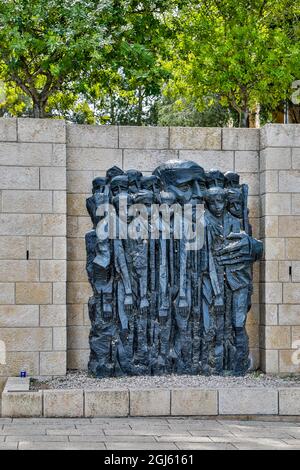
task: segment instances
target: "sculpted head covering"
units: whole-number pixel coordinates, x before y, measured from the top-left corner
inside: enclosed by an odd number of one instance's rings
[[[103,190],[107,182],[107,179],[104,177],[96,177],[92,182],[92,190],[94,194],[96,191]]]
[[[115,176],[123,175],[124,173],[124,171],[118,167],[116,166],[114,166],[107,170],[106,175],[106,176],[109,183]]]
[[[170,185],[174,185],[174,186],[190,182],[197,180],[201,181],[205,181],[205,173],[202,167],[192,161],[187,161],[171,160],[156,168],[152,174],[158,176],[161,180],[166,190]]]
[[[237,173],[231,171],[229,171],[224,174],[225,179],[225,187],[228,188],[237,188],[239,187],[240,177]]]
[[[224,188],[225,180],[224,174],[220,171],[218,170],[212,169],[206,173],[206,180],[208,188],[217,187],[219,187]]]

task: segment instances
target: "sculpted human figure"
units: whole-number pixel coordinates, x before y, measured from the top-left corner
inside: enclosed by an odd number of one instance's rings
[[[93,227],[86,235],[87,261],[87,275],[93,289],[93,295],[89,300],[89,312],[91,321],[89,370],[98,377],[128,375],[177,373],[200,374],[243,374],[249,369],[248,340],[245,325],[251,303],[252,285],[252,264],[262,256],[262,243],[253,237],[247,207],[248,186],[240,183],[238,173],[212,170],[206,173],[199,165],[191,161],[174,160],[161,165],[149,176],[145,176],[136,169],[125,171],[115,166],[106,171],[106,176],[93,179],[93,195],[87,199],[87,208]],[[197,232],[199,207],[205,201],[202,236]],[[196,244],[191,242],[187,226],[196,236]],[[185,219],[177,217],[184,210]],[[104,227],[109,237],[102,237]],[[112,212],[113,218],[106,218],[108,212]]]

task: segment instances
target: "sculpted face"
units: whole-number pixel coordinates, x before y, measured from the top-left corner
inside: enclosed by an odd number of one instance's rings
[[[207,192],[207,206],[209,210],[213,215],[217,217],[221,217],[223,214],[225,207],[225,192],[220,188],[210,188]]]
[[[228,204],[227,204],[229,212],[234,216],[238,218],[242,218],[243,216],[243,208],[242,193],[240,189],[235,188],[233,189],[228,190],[227,198],[228,200]]]

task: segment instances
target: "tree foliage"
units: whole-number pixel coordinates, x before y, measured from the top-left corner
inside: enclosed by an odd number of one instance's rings
[[[266,109],[273,110],[288,95],[293,80],[299,76],[300,69],[299,56],[300,51],[299,40],[299,0],[244,0],[206,0],[182,9],[177,16],[170,17],[170,21],[177,32],[177,40],[172,46],[172,57],[167,65],[174,75],[167,88],[173,95],[194,101],[199,111],[207,105],[207,96],[212,97],[210,105],[218,98],[223,106],[235,109],[240,116],[240,124],[246,126],[251,113],[261,104]]]

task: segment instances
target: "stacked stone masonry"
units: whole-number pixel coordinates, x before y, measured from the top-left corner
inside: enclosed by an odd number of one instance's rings
[[[268,372],[300,372],[300,365],[293,364],[293,344],[300,339],[300,183],[300,125],[285,126],[269,125],[261,129],[129,127],[72,125],[59,120],[0,119],[0,335],[7,348],[7,366],[0,366],[0,376],[16,375],[23,366],[33,375],[61,375],[67,369],[86,369],[89,352],[88,338],[90,326],[86,302],[91,294],[85,271],[86,254],[84,236],[91,227],[84,200],[90,195],[92,178],[103,175],[110,166],[117,165],[124,169],[136,168],[150,174],[157,165],[170,159],[192,159],[206,169],[234,170],[241,174],[241,181],[249,184],[250,219],[255,237],[262,238],[265,244],[265,260],[254,268],[254,292],[247,324],[253,367],[263,366]]]

